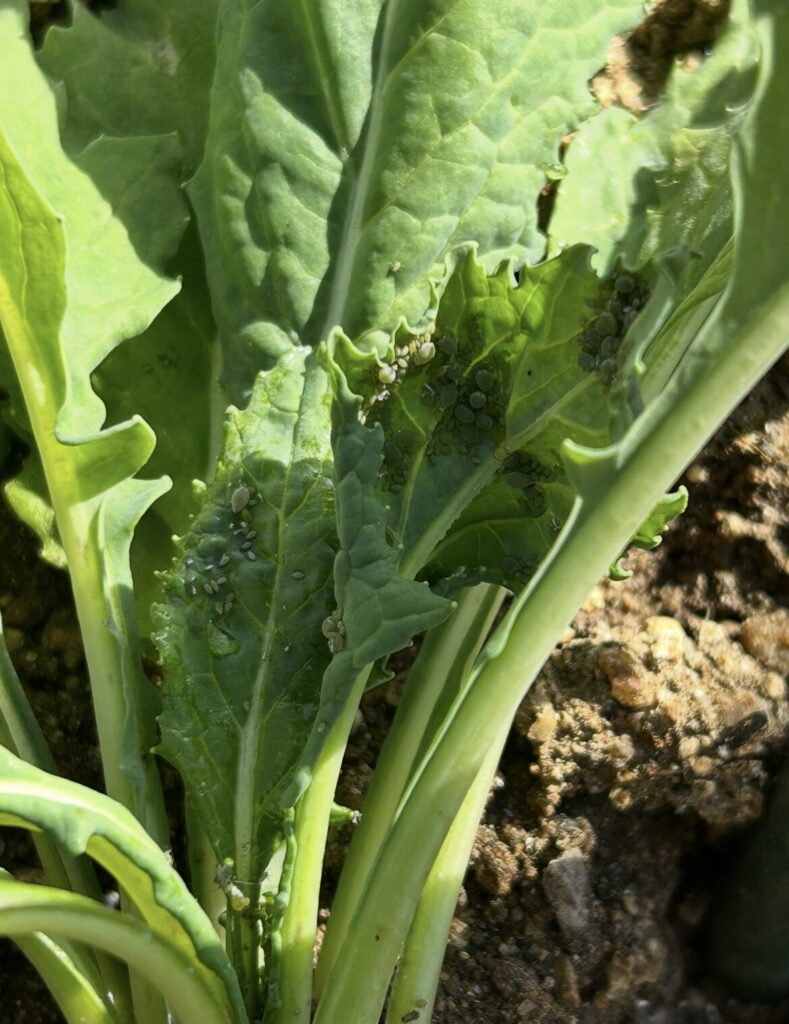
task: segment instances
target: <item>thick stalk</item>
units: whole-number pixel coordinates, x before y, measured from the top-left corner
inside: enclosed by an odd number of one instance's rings
[[[441,721],[440,709],[445,702],[448,707],[457,694],[488,634],[506,593],[503,589],[486,584],[463,591],[458,599],[458,607],[449,620],[427,634],[418,657],[410,671],[396,715],[378,759],[375,772],[366,796],[361,820],[351,842],[332,907],[315,975],[315,994],[319,997],[344,939],[370,870],[396,811],[415,764],[432,736],[430,725]]]
[[[553,551],[497,631],[448,725],[415,776],[368,881],[366,889],[319,1004],[315,1024],[352,1020],[357,1024],[377,1024],[393,968],[414,914],[418,899],[451,824],[503,724],[511,719],[550,651],[592,587],[646,519],[658,500],[721,422],[786,347],[789,285],[778,292],[729,338],[724,332],[731,326],[722,315],[714,321],[664,393],[642,416],[594,479],[586,479],[585,501],[578,501]]]
[[[106,792],[131,810],[160,845],[168,846],[169,838],[160,780],[152,754],[148,735],[151,718],[144,706],[150,686],[145,676],[137,647],[137,633],[128,569],[128,557],[112,562],[106,552],[126,542],[104,507],[100,511],[92,500],[86,501],[80,476],[80,462],[73,448],[58,441],[56,428],[59,411],[57,398],[43,387],[39,367],[30,358],[26,324],[0,279],[0,316],[46,479],[61,542],[65,551],[90,677]]]
[[[191,891],[214,926],[220,938],[224,937],[225,929],[219,922],[219,917],[226,911],[226,897],[217,880],[217,863],[216,856],[201,823],[199,816],[193,808],[191,801],[187,798],[185,805],[185,813],[188,842],[189,881]]]
[[[353,722],[371,670],[371,665],[359,674],[341,715],[334,724],[313,770],[310,785],[297,804],[294,826],[294,857],[290,875],[279,895],[287,900],[277,940],[278,948],[273,967],[272,987],[269,991],[265,1024],[310,1024],[313,988],[313,958],[318,916],[321,874],[331,811],[338,779]]]
[[[509,731],[511,722],[507,722],[497,741],[491,748],[448,833],[426,882],[404,947],[399,960],[388,1002],[386,1024],[398,1024],[405,1020],[430,1022],[448,937],[459,893],[468,865],[477,831]]]

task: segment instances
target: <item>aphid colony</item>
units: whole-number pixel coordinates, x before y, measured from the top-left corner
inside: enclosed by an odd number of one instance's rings
[[[381,422],[387,437],[383,454],[382,485],[396,494],[405,483],[413,455],[426,439],[410,429],[396,429],[395,415],[389,408],[390,386],[401,385],[412,376],[421,387],[419,398],[430,407],[436,417],[426,441],[425,450],[430,463],[439,455],[465,451],[473,464],[479,464],[485,453],[474,448],[484,441],[496,442],[496,428],[502,421],[505,405],[499,394],[500,369],[487,359],[484,366],[478,361],[465,376],[458,357],[458,342],[446,333],[435,341],[428,333],[395,348],[396,361],[377,370],[377,390],[370,403],[367,420]],[[464,353],[465,362],[474,364],[474,352]],[[403,417],[403,425],[410,421]]]
[[[649,290],[645,284],[629,274],[620,274],[613,279],[611,297],[606,307],[577,339],[581,349],[577,362],[582,370],[597,372],[606,386],[612,383],[618,371],[618,354],[623,338],[643,307],[649,295]]]
[[[396,494],[405,486],[414,458],[422,445],[429,464],[444,456],[464,455],[472,467],[496,457],[496,449],[502,440],[508,397],[505,389],[509,374],[505,353],[486,348],[479,326],[472,320],[460,340],[438,330],[436,339],[423,337],[395,349],[396,361],[377,370],[377,383],[386,385],[369,406],[368,421],[380,422],[385,432],[381,486]],[[526,452],[515,452],[498,465],[497,479],[507,484],[524,518],[537,519],[546,514],[547,502],[543,485],[558,478],[559,466],[548,467]],[[494,577],[517,590],[526,583],[535,570],[535,562],[510,552],[503,556]],[[417,398],[430,410],[429,415],[404,416],[401,411]],[[390,388],[396,384],[401,401],[391,401]],[[333,621],[327,618],[325,628],[334,631]],[[561,527],[552,515],[551,529]],[[464,574],[464,585],[471,584]],[[426,433],[417,433],[421,425]]]
[[[217,597],[213,602],[213,609],[219,616],[232,611],[235,600],[235,592],[225,589],[229,582],[229,574],[232,568],[232,549],[220,551],[217,537],[206,536],[198,544],[198,555],[191,553],[185,558],[184,588],[189,596],[197,596],[200,586],[209,598]],[[230,524],[236,552],[249,561],[255,561],[257,557],[252,548],[258,531],[250,528],[252,520],[251,508],[256,505],[256,497],[253,491],[245,485],[239,485],[231,492],[229,504],[231,514],[236,517]]]
[[[333,654],[337,653],[343,649],[345,645],[345,635],[346,631],[344,626],[342,609],[337,608],[328,616],[323,620],[321,628],[323,634],[327,640],[330,652]]]

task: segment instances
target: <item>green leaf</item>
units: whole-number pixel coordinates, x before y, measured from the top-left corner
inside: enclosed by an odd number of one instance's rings
[[[742,108],[752,90],[758,50],[744,2],[736,4],[726,29],[716,42],[714,52],[697,71],[676,65],[663,101],[641,118],[614,106],[582,125],[572,142],[565,158],[566,176],[562,179],[550,224],[551,235],[562,245],[584,242],[597,248],[594,266],[609,274],[624,248],[628,266],[641,267],[647,258],[685,245],[704,258],[695,260],[700,274],[731,233],[731,198],[728,173],[731,133],[736,127]]]
[[[685,511],[688,501],[688,493],[684,487],[680,487],[676,492],[666,493],[655,506],[648,517],[634,535],[627,548],[638,548],[644,550],[651,550],[657,547],[662,541],[662,535],[671,520]],[[618,559],[611,567],[609,571],[610,578],[616,581],[621,581],[630,577],[632,573],[621,565]]]
[[[586,82],[599,65],[608,36],[638,19],[641,6],[628,0],[557,2],[511,0],[491,6],[474,0],[434,0],[427,4],[377,1],[287,4],[226,0],[220,11],[221,30],[205,158],[190,189],[205,245],[215,312],[227,358],[224,378],[235,402],[246,399],[256,370],[270,365],[295,342],[318,344],[338,325],[354,340],[381,347],[400,320],[423,322],[444,277],[447,253],[474,242],[488,271],[508,256],[520,264],[540,258],[545,244],[537,229],[535,203],[562,136],[595,109]]]
[[[567,435],[584,444],[605,445],[612,439],[608,393],[619,348],[625,351],[629,312],[616,319],[606,368],[582,369],[584,346],[603,342],[592,328],[620,295],[612,281],[601,281],[589,266],[589,250],[579,246],[537,267],[522,269],[518,285],[506,265],[489,277],[472,253],[460,261],[447,284],[438,308],[433,335],[397,338],[394,362],[383,367],[345,342],[337,354],[354,388],[364,395],[366,427],[382,426],[386,440],[376,494],[394,545],[403,547],[401,573],[411,579],[422,572],[431,583],[452,589],[484,580],[520,590],[551,547],[573,504],[558,451]],[[635,311],[647,300],[648,283],[634,280],[628,298]]]
[[[128,0],[95,16],[80,2],[71,2],[71,24],[49,28],[37,60],[49,78],[58,84],[63,110],[63,147],[75,154],[104,135],[111,146],[119,138],[165,135],[177,131],[184,147],[184,178],[194,170],[201,156],[208,118],[208,93],[214,66],[217,0]]]
[[[168,473],[173,487],[148,510],[135,532],[131,552],[136,618],[142,636],[149,636],[151,605],[162,598],[158,573],[169,565],[175,553],[174,535],[185,534],[200,505],[193,486],[194,481],[212,479],[221,447],[225,402],[219,383],[219,352],[202,263],[202,250],[193,226],[187,231],[176,259],[170,266],[182,276],[182,289],[142,335],[111,353],[93,375],[95,389],[108,407],[108,424],[119,423],[140,414],[156,433],[157,444],[143,472],[152,479]]]
[[[139,256],[150,266],[183,279],[183,289],[136,343],[116,349],[94,375],[94,386],[107,407],[109,424],[119,423],[135,413],[143,415],[158,437],[158,448],[145,473],[171,472],[174,489],[144,516],[132,554],[138,622],[143,635],[148,634],[150,605],[160,592],[153,572],[166,566],[173,554],[171,534],[183,532],[195,507],[190,488],[194,477],[209,478],[214,469],[225,402],[218,385],[218,354],[199,241],[194,233],[186,236],[175,259],[188,217],[180,185],[200,159],[208,116],[208,92],[213,71],[216,0],[155,4],[145,0],[128,0],[121,7],[93,15],[80,2],[73,5],[71,25],[51,27],[37,59],[56,86],[62,107],[61,143],[92,180],[126,228]],[[23,414],[16,428],[33,449],[20,476],[6,486],[7,497],[18,515],[36,532],[43,544],[42,556],[61,568],[65,565],[34,444]],[[182,401],[160,402],[161,393],[184,396]],[[3,373],[14,393],[13,370]]]
[[[219,861],[233,859],[238,883],[252,898],[282,832],[282,808],[277,800],[303,750],[317,708],[320,679],[331,655],[320,625],[334,607],[331,575],[336,549],[329,427],[331,394],[324,359],[295,348],[271,371],[260,376],[247,411],[229,410],[225,447],[215,477],[201,503],[201,509],[183,543],[178,564],[167,580],[167,603],[156,609],[157,640],[166,670],[161,752],[178,767]]]
[[[67,159],[59,145],[54,98],[36,65],[26,33],[27,5],[17,0],[0,8],[0,33],[4,55],[0,73],[0,91],[5,97],[0,127],[0,317],[55,512],[60,539],[67,556],[94,689],[107,786],[157,832],[162,833],[162,815],[154,766],[147,754],[152,727],[152,690],[142,674],[131,607],[128,553],[132,530],[143,513],[168,483],[133,479],[150,455],[154,438],[144,422],[136,417],[102,431],[106,411],[91,386],[91,372],[125,339],[140,334],[178,290],[177,284],[139,261],[125,228],[85,174]]]
[[[103,795],[35,768],[0,747],[0,823],[41,830],[54,839],[73,857],[87,853],[111,874],[131,900],[137,913],[151,930],[183,957],[219,1005],[225,1006],[230,1020],[243,1019],[237,982],[216,933],[165,854],[126,809]],[[94,902],[68,893],[59,893],[70,898],[75,906],[90,907]]]
[[[330,443],[332,391],[324,346],[314,351],[300,347],[284,355],[275,369],[259,375],[250,405],[242,412],[231,409],[223,455],[176,566],[167,579],[167,603],[156,608],[157,639],[166,671],[161,752],[178,766],[219,862],[233,861],[233,884],[256,907],[260,882],[283,833],[285,814],[308,782],[311,765],[357,677],[379,659],[406,645],[415,633],[445,618],[452,604],[431,594],[427,585],[400,578],[400,551],[388,545],[384,519],[372,492],[380,464],[381,435],[358,424],[356,397],[344,391],[336,409],[336,431],[343,436],[342,456],[334,468]]]

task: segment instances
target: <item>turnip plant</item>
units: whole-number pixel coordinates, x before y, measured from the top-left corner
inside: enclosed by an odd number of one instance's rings
[[[107,795],[61,779],[5,652],[0,649],[0,821],[32,830],[50,886],[0,878],[0,933],[13,937],[39,970],[69,1022],[324,1024],[429,1021],[451,915],[486,795],[515,710],[562,632],[601,574],[623,577],[628,546],[653,547],[687,495],[668,489],[714,430],[784,349],[789,332],[786,160],[789,12],[779,0],[738,1],[712,54],[694,71],[677,65],[662,102],[642,116],[598,106],[588,87],[612,36],[640,20],[637,0],[331,0],[122,0],[96,16],[77,3],[36,49],[29,40],[24,0],[0,0],[0,311],[5,422],[31,449],[20,474],[5,487],[9,504],[40,536],[42,557],[68,571],[85,644]],[[313,963],[323,853],[344,749],[363,692],[387,678],[387,658],[424,634],[348,853],[315,969]],[[174,868],[156,756],[168,759],[185,783],[189,886]],[[122,909],[102,907],[92,860],[117,879]],[[538,197],[548,181],[558,182],[552,208],[538,227]],[[159,686],[143,672],[143,655],[160,661]]]

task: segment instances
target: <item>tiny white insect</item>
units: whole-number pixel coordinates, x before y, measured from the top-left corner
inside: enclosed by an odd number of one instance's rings
[[[249,502],[251,494],[248,487],[241,485],[234,490],[231,496],[231,508],[234,513],[239,513],[246,507]]]

